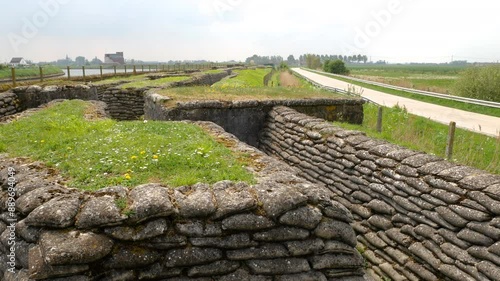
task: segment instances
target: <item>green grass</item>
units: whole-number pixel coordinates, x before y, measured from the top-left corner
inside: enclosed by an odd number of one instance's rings
[[[16,78],[18,78],[39,77],[40,75],[39,66],[34,66],[36,67],[16,68]],[[43,66],[43,75],[45,76],[55,74],[63,74],[63,72],[59,67],[53,66]],[[0,79],[10,79],[12,76],[11,70],[10,66],[5,68],[0,68]]]
[[[332,93],[333,92],[318,89],[304,88],[269,87],[235,88],[219,88],[203,86],[199,86],[197,87],[191,87],[169,88],[158,91],[158,94],[170,97],[172,100],[168,102],[173,106],[175,106],[176,102],[200,100],[240,101],[243,100],[272,100],[295,99],[328,98],[345,98],[345,96]]]
[[[249,164],[249,156],[235,154],[208,135],[198,126],[180,122],[119,122],[108,119],[89,121],[84,118],[84,113],[93,112],[89,104],[81,101],[66,101],[12,123],[0,125],[0,153],[5,152],[12,156],[22,156],[45,162],[48,166],[58,169],[62,174],[70,179],[69,185],[85,190],[94,190],[113,185],[122,185],[130,187],[149,182],[158,182],[174,186],[190,185],[199,182],[212,183],[222,180],[228,180],[253,182],[253,177],[243,166]]]
[[[326,76],[331,77],[336,79],[356,85],[386,93],[398,96],[412,99],[420,101],[453,108],[476,113],[483,114],[496,117],[500,117],[500,109],[489,107],[465,103],[461,102],[432,97],[416,94],[411,93],[399,90],[389,89],[384,87],[372,85],[366,83],[354,81],[350,79],[342,77],[335,76],[322,73],[318,73]]]
[[[280,77],[281,73],[281,71],[275,71],[275,72],[272,77],[271,81],[270,81],[268,86],[276,87],[280,87],[281,85]]]
[[[113,77],[98,81],[94,82],[93,83],[93,84],[98,85],[112,84],[114,83],[127,81],[128,82],[132,82],[144,80],[148,79],[146,76],[151,74],[144,74],[140,75],[132,75],[124,77],[125,76],[117,77]]]
[[[153,80],[148,79],[144,80],[138,80],[128,83],[121,85],[120,84],[120,88],[134,88],[153,87],[157,87],[164,86],[168,84],[173,82],[187,80],[191,78],[190,76],[178,76],[174,77],[167,77],[159,79]]]
[[[383,130],[381,134],[376,131],[376,127],[378,107],[372,104],[365,104],[364,109],[365,118],[362,125],[356,125],[341,123],[334,123],[337,125],[348,129],[366,132],[368,136],[384,140],[416,150],[437,155],[444,158],[448,130],[448,126],[432,121],[428,119],[410,114],[406,110],[399,108],[384,108],[383,119]],[[453,155],[453,161],[461,164],[479,168],[494,174],[500,174],[500,137],[495,138],[457,128],[455,138],[455,145]]]
[[[213,69],[211,70],[203,71],[203,73],[209,73],[211,74],[220,73],[224,70],[218,69]]]
[[[353,73],[364,75],[371,75],[387,77],[404,77],[409,75],[422,74],[445,75],[456,76],[468,67],[464,65],[421,64],[388,64],[384,65],[370,64],[347,64],[348,69]]]
[[[263,86],[264,80],[264,76],[269,73],[273,69],[269,68],[262,69],[258,67],[257,69],[235,70],[234,73],[238,73],[238,76],[230,79],[225,79],[214,84],[213,87],[225,89],[223,88],[231,88],[254,87],[258,87]]]

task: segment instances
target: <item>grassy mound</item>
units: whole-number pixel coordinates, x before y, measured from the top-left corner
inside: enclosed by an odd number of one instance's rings
[[[196,125],[179,122],[144,122],[140,121],[126,122],[119,122],[107,119],[90,121],[85,119],[84,115],[92,111],[90,104],[80,101],[66,101],[14,122],[0,125],[0,152],[6,152],[13,156],[24,156],[45,162],[49,166],[60,170],[63,175],[70,178],[70,186],[88,190],[94,190],[113,185],[135,186],[143,183],[158,182],[174,186],[189,185],[199,182],[212,183],[222,180],[228,180],[252,182],[254,177],[243,167],[250,162],[246,155],[235,155],[227,148],[217,142]]]

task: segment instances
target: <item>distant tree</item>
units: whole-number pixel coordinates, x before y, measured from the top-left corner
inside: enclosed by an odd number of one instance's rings
[[[298,62],[300,66],[304,66],[305,64],[305,57],[304,55],[300,55],[298,61]]]
[[[287,59],[287,64],[290,66],[296,66],[297,64],[297,62],[293,55],[289,55]]]
[[[321,67],[321,59],[319,55],[308,54],[306,57],[306,61],[307,67],[313,69],[317,69]]]
[[[363,63],[365,63],[366,64],[368,60],[368,57],[365,55],[362,56]]]
[[[489,101],[500,102],[500,65],[494,65],[479,67],[471,67],[462,72],[455,84],[454,91],[457,95],[471,98],[485,100]]]
[[[103,62],[99,59],[96,57],[93,59],[92,59],[90,63],[93,65],[101,65]]]
[[[326,72],[337,74],[347,74],[350,72],[349,71],[346,67],[344,62],[340,60],[329,60],[325,62],[323,66],[323,70]]]
[[[340,59],[338,60],[344,61],[345,60],[343,56],[341,55],[340,54],[338,58]]]
[[[85,57],[81,56],[79,56],[75,58],[75,61],[76,65],[81,66],[85,65],[85,59],[86,61]]]

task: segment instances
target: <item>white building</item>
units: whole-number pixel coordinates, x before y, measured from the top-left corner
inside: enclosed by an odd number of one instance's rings
[[[23,66],[27,66],[29,64],[23,59],[25,58],[19,57],[15,57],[11,59],[10,64],[13,67]]]

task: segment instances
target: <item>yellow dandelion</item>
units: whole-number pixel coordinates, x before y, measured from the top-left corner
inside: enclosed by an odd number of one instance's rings
[[[42,143],[43,143],[46,141],[44,140],[39,141]]]
[[[141,151],[140,154],[142,155],[146,153],[145,151]]]
[[[72,148],[71,147],[67,147],[67,150],[72,150]]]
[[[135,156],[131,156],[131,160],[133,160],[137,159],[137,156],[133,155]]]
[[[124,178],[127,180],[130,180],[131,178],[130,174],[129,173],[125,173],[127,174],[124,174]]]
[[[159,158],[158,155],[153,155],[152,159],[153,158],[154,159],[158,159]]]

